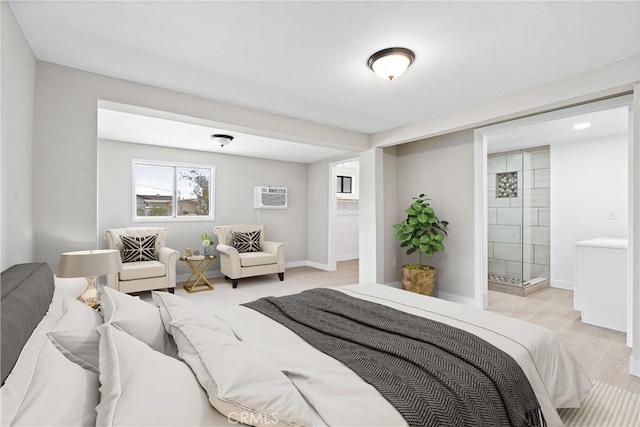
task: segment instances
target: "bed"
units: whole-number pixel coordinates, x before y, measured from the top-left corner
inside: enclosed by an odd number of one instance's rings
[[[239,305],[208,314],[181,297],[162,292],[153,292],[154,305],[107,288],[101,291],[102,314],[98,313],[57,289],[51,298],[52,286],[41,286],[32,274],[26,278],[13,280],[15,290],[44,294],[31,298],[52,300],[45,313],[40,309],[28,314],[31,324],[40,317],[33,331],[11,341],[2,339],[3,370],[5,352],[22,348],[19,358],[0,390],[2,401],[2,425],[293,425],[386,426],[423,425],[389,402],[377,388],[343,363],[312,346],[283,324],[264,315],[255,308]],[[359,284],[325,291],[329,296],[375,307],[384,306],[419,317],[419,321],[432,321],[468,332],[504,352],[517,363],[534,393],[547,426],[562,426],[556,408],[577,407],[591,387],[591,381],[555,334],[541,327],[466,306],[416,294],[377,284]],[[26,314],[4,298],[5,275],[4,271],[2,305],[3,335],[5,319]]]

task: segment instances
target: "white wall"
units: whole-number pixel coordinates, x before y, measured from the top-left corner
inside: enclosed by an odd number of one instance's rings
[[[437,267],[437,280],[436,291],[438,295],[447,299],[463,301],[474,297],[474,131],[462,131],[397,146],[397,176],[398,182],[397,219],[384,225],[389,227],[407,217],[404,211],[412,202],[412,198],[422,193],[427,195],[440,220],[449,220],[448,237],[444,239],[445,251],[435,254],[431,259],[423,257],[423,263]],[[407,256],[404,250],[398,269],[404,264],[417,262],[417,254]]]
[[[61,252],[97,247],[99,239],[97,220],[97,107],[98,99],[132,105],[230,124],[267,133],[272,137],[359,149],[367,143],[366,135],[255,110],[248,109],[154,87],[112,78],[39,61],[37,65],[34,122],[34,220],[36,248],[35,257],[56,266]],[[320,204],[326,208],[329,199],[325,197]],[[297,232],[307,233],[306,229]]]
[[[2,0],[1,5],[1,120],[2,125],[1,144],[1,180],[2,184],[1,233],[1,270],[5,270],[14,264],[34,261],[33,217],[32,196],[32,134],[34,99],[34,90],[36,74],[36,59],[15,18],[8,2]]]
[[[631,209],[634,221],[630,234],[630,243],[629,247],[632,259],[630,264],[631,288],[631,297],[632,301],[631,305],[633,332],[632,340],[633,348],[629,363],[630,367],[630,373],[636,376],[640,376],[640,328],[636,326],[640,323],[640,226],[637,219],[640,218],[640,84],[636,83],[634,86],[634,97],[631,117],[632,127],[631,138],[633,142],[630,152],[629,169],[631,177],[630,200],[632,204]]]
[[[336,220],[336,260],[339,261],[358,259],[359,255],[359,207],[357,202],[342,202],[338,201]]]
[[[352,177],[352,193],[341,195],[345,198],[354,200],[341,201],[339,198],[336,202],[335,245],[336,260],[339,261],[355,259],[359,258],[359,203],[357,200],[359,197],[359,169],[355,167],[340,166],[333,168],[333,179],[337,179],[337,175],[348,176]]]
[[[598,237],[611,237],[628,238],[628,135],[617,135],[608,137],[579,141],[551,144],[551,163],[550,185],[551,191],[550,225],[551,229],[551,285],[573,290],[574,280],[575,242]],[[616,219],[608,219],[611,210],[615,211]]]
[[[106,242],[102,237],[107,229],[134,226],[163,226],[169,229],[168,245],[182,253],[186,247],[202,251],[200,235],[205,232],[216,238],[211,231],[216,225],[239,224],[265,224],[267,240],[283,242],[286,246],[286,263],[307,260],[307,164],[227,155],[105,140],[98,140],[98,217],[99,247],[106,248]],[[211,165],[215,166],[215,221],[132,222],[132,182],[131,159],[138,159]],[[283,210],[257,210],[253,208],[253,185],[267,185],[288,187],[288,208]],[[178,263],[177,274],[187,274],[191,270],[183,263]],[[219,270],[219,260],[212,266],[211,271]]]
[[[337,180],[337,176],[347,176],[352,178],[351,183],[351,193],[337,193],[337,198],[350,199],[359,199],[359,168],[358,164],[353,165],[351,161],[346,163],[351,166],[343,165],[339,165],[334,168],[333,173],[334,178]]]

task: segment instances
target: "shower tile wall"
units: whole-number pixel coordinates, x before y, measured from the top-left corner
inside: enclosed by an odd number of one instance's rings
[[[538,277],[550,278],[550,258],[549,254],[550,234],[549,223],[550,197],[549,178],[550,174],[549,149],[545,147],[541,149],[527,150],[524,155],[520,152],[514,152],[494,154],[488,157],[488,242],[489,274],[524,281]],[[517,197],[496,198],[496,173],[518,172],[518,184]]]

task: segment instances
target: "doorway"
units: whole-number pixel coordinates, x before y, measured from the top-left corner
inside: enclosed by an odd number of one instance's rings
[[[359,259],[359,159],[355,158],[331,163],[330,168],[330,176],[331,184],[330,188],[329,231],[329,252],[328,256],[329,270],[334,271],[337,267],[337,262]]]
[[[632,97],[623,96],[530,117],[477,130],[476,139],[476,268],[483,275],[476,279],[476,303],[486,309],[488,304],[487,293],[490,288],[490,274],[503,267],[502,260],[511,267],[511,276],[522,274],[522,284],[528,280],[525,264],[529,263],[539,271],[544,271],[547,259],[549,286],[573,290],[575,282],[576,243],[601,237],[630,239],[634,223],[632,212],[633,188],[629,166],[633,145],[630,130]],[[490,210],[493,205],[497,210],[501,209],[492,198],[491,191],[496,191],[495,182],[491,184],[492,155],[513,154],[539,149],[541,145],[549,146],[549,171],[541,171],[536,184],[536,172],[528,173],[523,169],[523,182],[516,182],[515,187],[526,195],[527,179],[533,180],[530,186],[540,194],[528,196],[532,199],[539,199],[528,207],[524,201],[516,201],[516,206],[522,207],[519,217],[523,222],[512,226],[520,227],[521,235],[511,238],[520,240],[522,247],[519,255],[505,253],[505,245],[500,245],[496,254],[496,241],[505,239],[503,226]],[[628,338],[631,338],[631,296],[627,297],[627,306],[619,309],[628,311]],[[546,185],[549,189],[547,213],[540,193]],[[502,211],[503,219],[515,221],[516,212]],[[628,295],[632,293],[632,275],[628,274]],[[541,230],[526,230],[537,222]],[[530,277],[544,278],[544,274],[531,274]],[[548,227],[548,238],[543,235],[544,227]],[[505,261],[504,256],[517,259]],[[628,265],[632,265],[631,250]]]

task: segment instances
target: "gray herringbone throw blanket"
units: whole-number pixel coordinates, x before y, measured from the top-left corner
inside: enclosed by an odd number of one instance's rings
[[[377,389],[399,412],[411,426],[491,426],[546,426],[544,418],[534,392],[520,366],[506,353],[472,334],[451,326],[356,298],[331,289],[314,289],[290,296],[263,298],[244,305],[261,313],[286,326],[319,350],[340,361]]]

